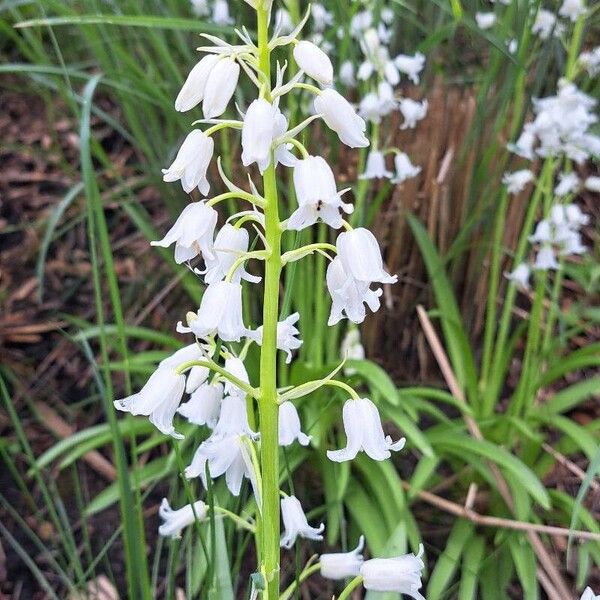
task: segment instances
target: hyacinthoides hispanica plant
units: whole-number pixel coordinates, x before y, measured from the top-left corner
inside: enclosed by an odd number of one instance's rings
[[[177,440],[183,438],[172,423],[177,412],[193,424],[210,426],[212,434],[199,446],[184,473],[187,478],[199,477],[210,490],[210,480],[224,474],[229,491],[237,497],[244,477],[250,480],[257,510],[253,521],[212,504],[214,511],[233,519],[239,526],[254,533],[258,562],[252,584],[256,592],[271,600],[280,597],[280,547],[291,549],[298,536],[320,541],[324,525],[310,527],[298,498],[280,491],[279,449],[296,441],[307,446],[311,439],[303,432],[294,402],[326,385],[340,389],[347,395],[342,414],[347,441],[346,448],[326,452],[333,462],[351,461],[362,450],[374,460],[385,460],[405,445],[404,437],[396,442],[385,436],[376,404],[336,378],[337,370],[322,379],[279,390],[277,378],[277,350],[290,354],[301,345],[296,327],[297,313],[279,322],[281,275],[285,266],[318,251],[330,260],[325,280],[332,299],[330,326],[346,317],[356,323],[364,321],[367,305],[373,312],[379,308],[381,289],[371,290],[371,283],[391,284],[398,279],[384,271],[380,248],[373,234],[364,228],[353,229],[342,217],[352,212],[352,205],[341,200],[331,168],[321,156],[312,156],[297,137],[314,120],[321,117],[346,145],[354,148],[367,146],[366,123],[333,87],[333,67],[327,55],[311,42],[298,39],[309,12],[292,32],[282,36],[277,28],[270,37],[271,0],[247,1],[256,11],[257,44],[244,28],[238,34],[243,44],[233,45],[213,36],[204,36],[214,44],[198,49],[206,54],[190,73],[174,104],[178,111],[188,111],[202,103],[204,130],[196,128],[186,137],[172,165],[163,171],[165,181],[180,181],[186,193],[196,189],[205,197],[210,192],[207,170],[214,151],[213,135],[223,129],[241,130],[241,158],[244,168],[256,163],[262,177],[262,194],[249,173],[250,192],[230,182],[218,161],[218,170],[229,192],[189,204],[163,239],[152,244],[167,247],[175,243],[175,261],[183,264],[202,256],[205,270],[193,269],[207,284],[199,309],[177,325],[178,332],[195,335],[195,341],[162,362],[139,393],[115,402],[116,409],[148,417],[159,430]],[[317,570],[330,579],[354,578],[339,598],[346,598],[361,582],[366,589],[406,593],[420,599],[421,555],[363,561],[361,542],[353,552],[322,555],[318,565],[307,565],[299,581]],[[264,264],[263,324],[253,331],[245,326],[242,314],[242,280],[256,284],[260,279],[244,269],[250,259]],[[174,511],[165,498],[161,507],[161,534],[175,536],[189,523],[206,519],[210,508],[201,499]],[[320,241],[282,253],[282,235],[310,227],[320,221],[341,232],[335,245]],[[282,96],[301,92],[313,93],[315,114],[298,124],[289,123],[278,107]],[[257,88],[259,96],[249,104],[241,121],[222,118],[243,71]],[[278,163],[292,169],[298,207],[282,221],[276,171]],[[252,208],[234,214],[215,236],[218,203],[233,199],[249,203]],[[274,85],[272,51],[291,44],[298,71],[285,83],[286,65],[277,64]],[[251,386],[243,361],[252,342],[260,346],[259,386]],[[249,232],[243,225],[254,227],[260,248],[249,250]],[[245,341],[238,354],[227,344]],[[184,391],[191,394],[189,401],[181,404]],[[304,82],[306,76],[322,86]],[[286,530],[280,535],[280,518]]]

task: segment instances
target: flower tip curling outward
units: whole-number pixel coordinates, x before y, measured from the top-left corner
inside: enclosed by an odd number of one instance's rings
[[[323,85],[326,86],[333,84],[333,66],[327,54],[312,42],[303,40],[299,42],[294,48],[293,55],[299,67],[308,75]]]
[[[211,188],[206,176],[207,170],[214,152],[214,140],[199,129],[194,129],[187,136],[179,149],[175,159],[168,169],[162,169],[163,179],[166,183],[180,180],[184,191],[189,194],[193,189],[198,188],[201,194],[206,196]]]
[[[281,512],[285,530],[281,537],[280,545],[286,549],[290,549],[294,544],[298,536],[308,539],[319,541],[323,539],[322,533],[324,529],[324,523],[317,528],[309,526],[306,516],[298,499],[294,496],[289,496],[281,499]]]
[[[398,152],[394,158],[394,162],[396,173],[391,182],[395,184],[399,184],[418,175],[421,171],[421,167],[413,165],[407,154],[403,152]]]
[[[159,517],[163,522],[159,527],[158,534],[164,537],[179,538],[183,529],[194,522],[196,518],[200,521],[205,521],[207,514],[207,506],[203,501],[199,500],[193,504],[189,504],[177,510],[172,509],[167,499],[163,497],[159,510]]]
[[[600,595],[595,595],[595,594],[591,587],[588,586],[584,591],[580,599],[581,600],[600,600]]]
[[[130,413],[134,415],[141,415],[148,416],[150,421],[163,433],[177,439],[183,439],[182,435],[176,432],[173,425],[173,419],[185,390],[186,379],[184,375],[178,374],[172,369],[163,367],[156,370],[139,392],[128,397],[114,401],[114,405],[117,410]]]
[[[509,173],[505,173],[501,182],[507,186],[507,191],[511,194],[517,194],[521,192],[529,182],[534,181],[534,174],[528,169],[524,169]]]
[[[389,436],[385,436],[377,407],[370,399],[364,398],[350,399],[345,402],[343,409],[343,422],[347,440],[346,448],[334,451],[327,451],[328,458],[335,462],[342,462],[354,459],[362,449],[371,459],[381,461],[387,459],[391,456],[391,451],[399,451],[404,447],[406,440],[402,438],[394,443]]]
[[[362,552],[364,545],[364,536],[361,535],[357,547],[352,551],[344,553],[336,553],[322,554],[319,558],[321,576],[328,579],[339,580],[357,576],[364,561]]]
[[[363,578],[364,589],[380,592],[394,592],[407,595],[416,600],[426,600],[418,590],[422,587],[421,576],[424,565],[422,558],[424,546],[420,545],[418,555],[412,553],[393,558],[377,558],[365,561],[360,569],[360,574]]]
[[[377,179],[386,178],[390,179],[394,174],[386,169],[385,161],[385,157],[383,153],[379,151],[373,150],[368,154],[365,172],[359,176],[359,179]]]

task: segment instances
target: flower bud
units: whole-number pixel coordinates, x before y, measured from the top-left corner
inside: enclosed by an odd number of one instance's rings
[[[308,41],[301,41],[294,47],[293,54],[296,61],[300,68],[308,75],[323,85],[331,85],[333,81],[333,66],[328,56],[318,47],[314,44]]]

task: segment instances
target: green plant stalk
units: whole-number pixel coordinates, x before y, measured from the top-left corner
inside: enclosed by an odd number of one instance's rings
[[[277,400],[277,328],[279,305],[279,287],[282,268],[281,253],[281,232],[278,207],[278,195],[274,161],[272,156],[270,165],[263,174],[263,190],[265,201],[265,236],[270,254],[265,263],[263,310],[263,338],[260,360],[260,387],[259,408],[261,441],[260,450],[260,463],[262,482],[262,511],[260,544],[261,544],[261,563],[260,570],[266,577],[266,600],[275,600],[279,595],[279,563],[280,521],[279,486],[278,407]],[[266,77],[267,85],[265,92],[265,99],[271,102],[270,91],[271,72],[270,63],[270,51],[268,45],[268,27],[269,11],[265,6],[265,2],[259,2],[257,9],[257,23],[259,58],[259,67]]]
[[[531,231],[542,196],[545,184],[549,177],[552,177],[553,169],[553,160],[549,157],[544,163],[537,187],[529,203],[515,255],[513,264],[519,264],[524,258],[527,248],[529,232]],[[508,338],[513,306],[516,298],[517,288],[514,282],[509,282],[494,348],[493,356],[497,358],[505,349]],[[493,412],[502,378],[504,374],[497,369],[486,384],[485,394],[483,398],[482,411],[483,416],[490,416]]]
[[[555,323],[557,319],[559,311],[559,297],[562,287],[564,264],[564,258],[560,257],[559,262],[560,266],[555,275],[547,318],[546,326],[542,347],[542,353],[544,358],[547,356]]]

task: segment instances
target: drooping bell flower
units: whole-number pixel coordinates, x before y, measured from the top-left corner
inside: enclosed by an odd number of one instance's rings
[[[559,174],[559,183],[555,186],[554,193],[556,196],[561,197],[568,195],[568,194],[576,192],[581,184],[580,180],[576,173],[572,172],[568,173],[564,172]]]
[[[355,87],[356,83],[354,67],[352,61],[346,60],[341,64],[339,72],[339,77],[342,84],[348,87]]]
[[[321,115],[328,127],[337,133],[341,141],[348,146],[353,148],[362,147],[367,147],[370,141],[365,137],[366,123],[355,111],[347,100],[332,88],[328,88],[324,90],[315,98],[314,103],[315,112]]]
[[[225,474],[226,484],[232,495],[239,496],[242,481],[244,477],[248,478],[252,485],[255,495],[260,506],[255,474],[251,458],[243,436],[233,435],[213,440],[209,439],[202,443],[196,451],[189,466],[185,470],[186,478],[200,477],[205,488],[207,487],[206,474],[206,468],[207,463],[211,480]]]
[[[591,587],[588,586],[584,591],[580,599],[581,600],[600,600],[600,595],[595,595],[595,594]]]
[[[513,271],[504,275],[509,281],[513,281],[516,285],[523,289],[528,290],[530,286],[529,285],[529,281],[531,270],[529,266],[525,263],[521,263],[517,265]]]
[[[548,245],[544,245],[537,251],[536,259],[534,264],[534,268],[538,270],[557,270],[560,266],[555,257],[554,251],[552,247]]]
[[[293,55],[299,67],[309,76],[325,86],[333,84],[333,68],[330,58],[318,46],[308,41],[301,41],[294,46]]]
[[[214,142],[212,137],[206,136],[204,132],[199,129],[194,129],[187,135],[180,148],[175,159],[168,169],[162,169],[163,179],[166,183],[180,180],[184,191],[189,194],[193,189],[198,188],[201,194],[205,196],[209,193],[210,185],[206,176],[207,170],[214,152]]]
[[[311,527],[308,523],[306,516],[298,499],[294,496],[289,496],[281,499],[281,511],[284,528],[284,532],[281,537],[280,545],[286,549],[290,549],[294,544],[298,536],[308,539],[319,541],[323,539],[322,533],[324,529],[324,524],[320,524],[317,528]]]
[[[159,363],[158,368],[164,368],[168,367],[174,369],[189,361],[198,361],[206,358],[204,351],[197,343],[193,343],[178,350],[170,356],[164,359]],[[187,372],[186,387],[185,389],[186,393],[191,393],[205,381],[209,374],[209,369],[201,366],[194,366]]]
[[[327,287],[332,299],[332,304],[328,321],[329,326],[336,324],[345,316],[353,322],[358,324],[364,321],[366,315],[365,302],[372,312],[376,312],[380,306],[379,298],[382,293],[382,289],[370,290],[370,282],[362,282],[354,279],[345,269],[340,258],[336,256],[328,266],[326,276]]]
[[[219,418],[222,398],[223,398],[223,384],[218,382],[216,383],[206,383],[198,387],[191,395],[189,401],[182,403],[178,408],[177,413],[186,418],[190,423],[198,425],[206,425],[210,428],[214,428]]]
[[[160,536],[174,538],[179,538],[183,529],[193,523],[197,519],[200,521],[205,521],[208,510],[207,506],[203,501],[199,500],[193,504],[188,504],[177,510],[172,509],[167,499],[163,497],[159,510],[159,517],[163,522],[159,527],[158,532]]]
[[[289,446],[297,439],[302,446],[307,446],[312,438],[301,431],[301,425],[298,413],[296,408],[292,402],[286,401],[279,405],[279,423],[278,425],[279,445],[284,446]]]
[[[587,13],[587,9],[583,0],[564,0],[559,10],[559,15],[569,19],[573,22],[577,21],[579,17],[584,15]]]
[[[271,160],[271,148],[273,140],[274,125],[274,121],[276,113],[276,107],[263,98],[258,98],[252,102],[248,108],[244,117],[242,132],[242,163],[246,167],[255,162],[256,162],[262,174],[269,165]]]
[[[218,55],[208,54],[199,61],[190,72],[175,101],[175,109],[180,112],[186,112],[197,106],[203,99],[209,74],[219,59]]]
[[[217,334],[224,341],[239,341],[248,332],[243,322],[242,309],[242,288],[240,283],[219,281],[208,286],[203,294],[200,306],[197,313],[197,318],[190,323],[190,329],[197,337],[204,338]]]
[[[216,440],[233,435],[247,435],[253,439],[257,437],[257,434],[251,430],[249,426],[245,398],[240,395],[235,395],[231,396],[226,396],[222,399],[218,421],[210,438],[211,441]]]
[[[209,258],[214,258],[213,251],[213,238],[218,216],[217,210],[206,205],[204,201],[190,203],[186,206],[174,224],[162,240],[150,242],[152,246],[168,247],[175,242],[175,252],[174,257],[177,264],[188,261],[201,254]]]
[[[475,14],[475,18],[478,28],[485,30],[491,28],[496,23],[497,18],[494,12],[478,12]]]
[[[211,19],[214,24],[223,26],[228,25],[232,25],[236,21],[230,16],[229,4],[227,0],[215,0],[213,6],[212,18]]]
[[[424,100],[421,102],[416,101],[409,98],[405,98],[400,101],[399,108],[405,120],[401,127],[402,130],[409,128],[415,128],[418,121],[423,119],[426,116],[428,108],[428,101]]]
[[[386,169],[385,158],[382,152],[374,150],[368,154],[366,165],[365,172],[359,175],[359,179],[372,179],[391,178],[393,174]]]
[[[399,184],[410,178],[414,177],[421,172],[421,167],[413,165],[407,154],[403,152],[397,152],[394,158],[394,163],[396,172],[391,181],[392,183]]]
[[[222,280],[228,275],[229,271],[237,259],[243,254],[248,251],[249,241],[249,235],[247,230],[243,228],[237,228],[228,223],[219,230],[213,244],[212,253],[213,257],[205,256],[206,269],[204,272],[204,280],[209,285]],[[248,273],[245,269],[242,263],[237,268],[231,279],[233,282],[238,283],[243,279],[254,283],[260,281],[260,277],[254,276]]]
[[[339,580],[356,577],[359,573],[364,560],[361,553],[364,546],[364,536],[361,536],[357,546],[353,551],[342,553],[330,553],[320,555],[319,559],[321,576],[328,579]]]
[[[239,76],[240,68],[239,64],[231,57],[220,58],[211,70],[206,84],[202,106],[203,113],[205,118],[210,119],[217,118],[223,114],[236,89]]]
[[[392,284],[397,282],[397,275],[391,275],[384,270],[382,257],[378,242],[372,232],[365,228],[360,227],[340,234],[336,241],[338,256],[342,262],[345,271],[358,281],[367,282],[376,282]]]
[[[302,345],[303,341],[297,338],[299,334],[299,330],[295,327],[295,323],[299,320],[299,313],[296,312],[289,316],[283,321],[277,323],[277,349],[284,351],[287,353],[286,362],[288,365],[292,359],[292,351],[297,349]],[[263,326],[259,326],[255,331],[251,332],[248,336],[252,339],[260,346],[262,346]]]
[[[534,180],[534,174],[528,169],[523,169],[510,173],[505,173],[502,179],[502,183],[507,186],[508,193],[513,194],[518,194],[525,188],[528,183]]]
[[[294,168],[293,177],[297,200],[299,207],[290,217],[286,227],[291,230],[300,230],[316,223],[319,219],[334,228],[342,227],[342,219],[339,210],[349,213],[354,209],[351,204],[343,203],[337,190],[333,172],[325,160],[319,156],[310,156],[305,159],[299,160]]]
[[[359,451],[363,450],[371,459],[381,461],[387,459],[391,456],[391,451],[399,451],[404,447],[406,439],[402,438],[396,442],[392,442],[391,437],[385,435],[381,423],[379,412],[376,406],[370,399],[362,398],[358,399],[350,399],[345,402],[343,409],[343,420],[347,441],[346,447],[340,450],[326,452],[328,458],[335,462],[342,462],[354,459]]]
[[[118,410],[136,415],[148,416],[151,423],[164,434],[182,440],[182,435],[176,432],[173,425],[173,419],[184,392],[186,380],[184,375],[178,374],[171,368],[157,368],[140,391],[130,396],[115,401],[114,406]]]
[[[249,385],[249,378],[248,373],[243,362],[240,358],[233,356],[228,356],[225,361],[225,370],[232,375],[241,381]],[[236,395],[244,397],[247,393],[229,380],[225,380],[225,395]]]
[[[394,63],[399,71],[407,75],[415,85],[419,85],[419,73],[423,70],[425,62],[425,57],[422,53],[418,52],[413,56],[400,54],[394,58]]]
[[[394,592],[410,596],[415,600],[426,600],[418,590],[422,587],[421,576],[424,565],[422,558],[424,548],[420,546],[419,552],[416,556],[412,553],[393,558],[377,558],[365,561],[361,567],[360,571],[365,589],[380,592]]]

